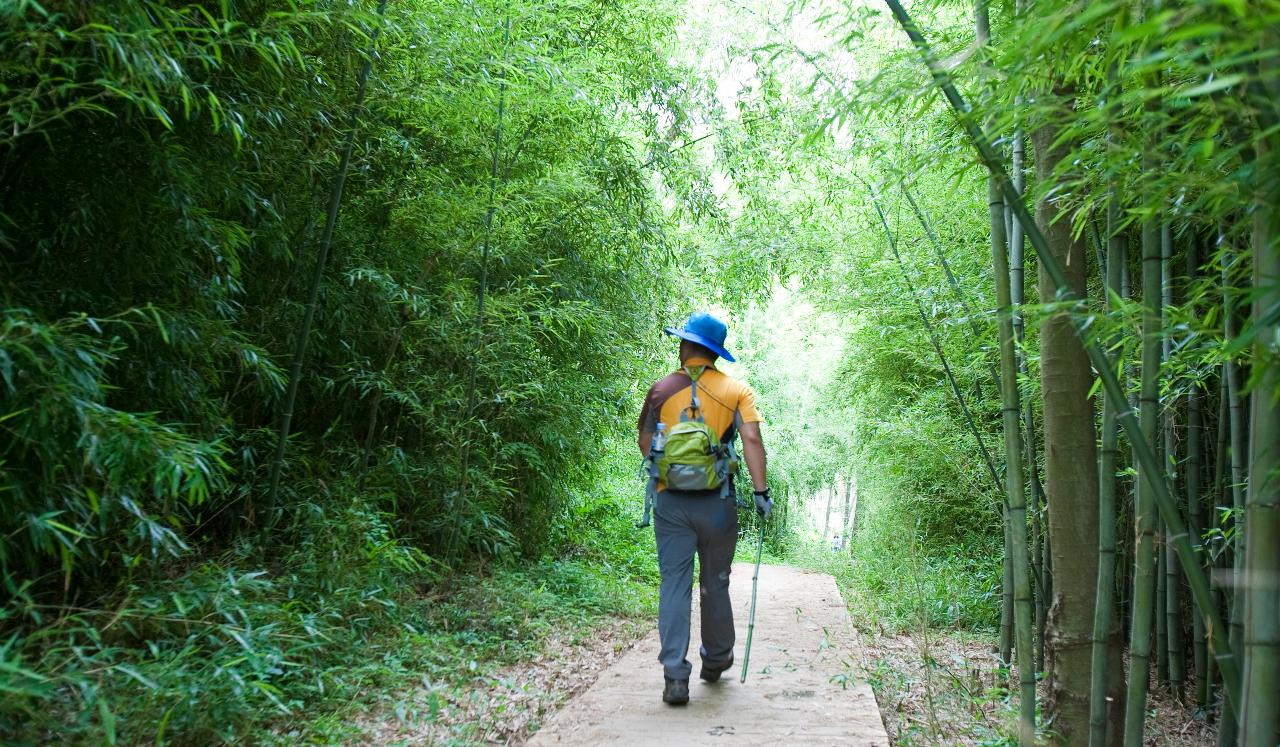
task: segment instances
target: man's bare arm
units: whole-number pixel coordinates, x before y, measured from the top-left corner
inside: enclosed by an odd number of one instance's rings
[[[654,435],[653,431],[648,431],[640,430],[638,438],[638,445],[643,457],[648,458],[650,449],[652,445],[653,435]]]
[[[755,491],[763,491],[767,488],[766,471],[766,454],[759,422],[746,422],[741,425],[740,431],[743,447],[743,453]]]

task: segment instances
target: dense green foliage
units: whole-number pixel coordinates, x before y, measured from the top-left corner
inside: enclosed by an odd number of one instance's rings
[[[293,438],[316,457],[290,466],[290,504],[306,503],[317,475],[354,472],[375,402],[381,404],[367,481],[429,549],[460,530],[464,547],[497,550],[519,538],[540,537],[556,502],[552,480],[579,464],[626,409],[628,391],[595,382],[639,380],[617,366],[645,366],[649,326],[661,288],[654,286],[661,223],[626,140],[644,138],[614,111],[646,105],[672,83],[626,49],[651,44],[660,27],[624,24],[624,8],[598,7],[609,53],[584,57],[585,30],[554,36],[560,17],[533,12],[511,19],[518,41],[503,47],[499,12],[479,5],[456,11],[400,6],[385,20],[342,6],[281,13],[254,6],[228,6],[222,19],[198,9],[139,3],[131,14],[88,5],[11,12],[7,45],[29,69],[8,85],[36,109],[4,129],[19,132],[6,155],[6,306],[14,309],[5,334],[10,430],[19,436],[5,463],[15,505],[4,531],[29,540],[7,551],[7,569],[27,577],[61,548],[70,572],[88,575],[177,547],[193,531],[224,535],[253,517],[275,398],[282,388],[279,359],[297,322],[322,197],[326,194],[367,27],[384,24],[339,231],[335,265],[324,285]],[[508,148],[500,155],[499,218],[493,232],[485,316],[473,330],[489,158],[493,149],[499,76],[506,80]],[[459,458],[463,442],[471,452],[473,490],[446,513],[441,501],[460,484]],[[482,430],[465,413],[467,375],[474,364]],[[55,97],[41,94],[60,70],[72,78]],[[85,87],[99,94],[92,108],[78,109]],[[595,87],[589,96],[573,85],[552,85],[558,77]],[[240,490],[214,492],[233,471]],[[60,469],[76,451],[84,468]]]
[[[573,0],[554,4],[225,0],[214,2],[19,0],[0,6],[0,308],[0,741],[28,743],[189,743],[354,738],[349,717],[387,688],[454,686],[468,674],[530,654],[551,625],[644,612],[655,570],[649,536],[632,528],[640,503],[632,425],[645,386],[675,362],[659,330],[698,307],[730,318],[730,345],[763,410],[778,519],[768,526],[770,555],[831,569],[851,596],[860,624],[993,631],[1001,618],[1004,476],[988,193],[971,144],[911,45],[879,5],[847,2]],[[970,5],[918,2],[910,10],[1006,161],[1025,145],[1027,201],[1084,270],[1084,303],[1060,305],[1026,253],[1020,391],[1037,448],[1026,450],[1040,648],[1053,581],[1048,539],[1074,527],[1091,542],[1099,519],[1093,505],[1054,515],[1037,493],[1053,366],[1046,341],[1065,311],[1108,347],[1135,401],[1144,372],[1165,432],[1162,458],[1192,518],[1204,570],[1241,568],[1247,499],[1259,526],[1272,521],[1275,454],[1246,442],[1249,425],[1265,435],[1275,409],[1275,287],[1277,107],[1277,3],[1008,3],[992,6],[991,44],[977,43]],[[805,512],[830,485],[856,484],[856,531],[845,556],[815,558]],[[1114,519],[1118,524],[1117,609],[1129,620],[1135,508],[1130,439],[1120,438]],[[1143,324],[1140,260],[1167,243],[1164,319]],[[1120,256],[1127,298],[1102,293],[1105,256]],[[1184,600],[1174,567],[1164,620],[1177,632]],[[1140,366],[1142,335],[1165,344],[1157,365]],[[1243,593],[1220,605],[1242,630]],[[1080,396],[1083,442],[1096,403]],[[1194,401],[1204,436],[1188,449]],[[1199,704],[1214,713],[1213,691],[1202,683]]]
[[[857,569],[841,575],[865,606],[866,619],[913,625],[923,604],[937,624],[985,628],[997,623],[999,559],[988,550],[1000,535],[999,495],[948,385],[905,282],[920,295],[988,446],[998,445],[999,394],[989,372],[995,328],[982,287],[989,282],[982,201],[958,202],[953,195],[978,189],[977,178],[955,154],[950,125],[940,113],[928,110],[909,123],[880,106],[850,111],[842,75],[875,71],[895,58],[886,28],[868,29],[866,13],[846,17],[811,11],[793,13],[762,3],[695,15],[695,45],[721,98],[733,97],[738,115],[725,121],[719,100],[699,113],[718,141],[705,160],[730,178],[722,190],[732,219],[704,227],[731,249],[715,269],[734,294],[763,301],[752,287],[772,273],[787,285],[744,317],[741,329],[748,377],[768,404],[771,482],[784,486],[790,501],[801,502],[840,475],[857,476],[858,535],[850,547]],[[959,296],[949,285],[932,243],[897,185],[901,179],[910,188],[965,292]],[[887,214],[906,267],[895,261],[872,206],[873,189]],[[866,34],[848,38],[849,50],[819,29],[841,17]],[[948,168],[906,171],[928,158],[940,159]],[[865,96],[886,95],[873,80]]]
[[[1249,531],[1273,546],[1276,458],[1275,319],[1277,77],[1274,3],[1164,5],[1027,3],[966,7],[945,3],[916,3],[896,22],[870,5],[798,3],[784,10],[756,4],[737,18],[746,50],[739,59],[784,121],[774,132],[800,131],[808,136],[768,152],[763,181],[735,172],[737,181],[765,183],[773,206],[791,205],[800,221],[784,272],[800,276],[815,303],[840,314],[846,360],[832,391],[855,423],[860,507],[873,507],[854,544],[855,578],[875,582],[878,567],[907,569],[912,554],[930,558],[929,569],[966,578],[969,562],[999,543],[999,480],[986,480],[974,439],[997,442],[991,427],[998,400],[989,370],[993,337],[991,257],[1032,249],[1006,243],[1022,179],[1036,215],[1017,213],[1039,255],[1013,296],[1028,298],[1022,398],[1033,408],[1003,436],[1013,442],[1021,425],[1046,449],[1027,449],[1031,547],[1012,540],[1034,565],[1039,647],[1051,649],[1047,700],[1061,744],[1086,744],[1091,675],[1097,704],[1122,702],[1103,695],[1108,671],[1080,660],[1071,643],[1121,628],[1101,622],[1102,633],[1091,633],[1097,567],[1117,558],[1098,554],[1099,521],[1149,533],[1121,551],[1116,585],[1101,580],[1095,598],[1119,596],[1121,616],[1139,641],[1151,626],[1158,677],[1177,696],[1183,685],[1182,664],[1196,648],[1200,704],[1209,707],[1204,632],[1220,658],[1226,655],[1223,618],[1233,619],[1235,656],[1223,659],[1225,724],[1235,707],[1255,730],[1240,744],[1272,744],[1278,713],[1269,673],[1280,651],[1274,625],[1240,611],[1272,609],[1276,591],[1242,582],[1253,573],[1274,574],[1274,554],[1248,543]],[[1099,516],[1093,482],[1116,483],[1115,470],[1094,473],[1096,371],[1131,371],[1130,394],[1138,391],[1141,368],[1143,436],[1117,388],[1108,393],[1126,421],[1120,465],[1142,463],[1144,485],[1122,484],[1118,515]],[[1100,293],[1107,245],[1119,245],[1124,287],[1136,291],[1141,258],[1151,279],[1135,304]],[[1129,744],[1142,742],[1146,671],[1131,669]],[[1207,577],[1231,557],[1238,573],[1231,606],[1210,599]],[[975,155],[983,149],[982,163],[1001,176],[986,195]],[[910,204],[910,193],[936,221],[937,242]],[[935,334],[959,385],[948,383],[942,358],[927,351]],[[1085,353],[1076,332],[1088,343],[1103,342],[1116,359]],[[1192,428],[1223,435],[1215,448],[1188,437]],[[1111,644],[1112,679],[1121,679],[1119,645]],[[904,261],[890,261],[878,248],[897,243]],[[888,598],[920,603],[903,583]],[[1073,292],[1058,277],[1064,264],[1079,281]],[[1201,616],[1191,646],[1182,643],[1194,616]],[[1241,686],[1233,663],[1242,658],[1250,674]],[[1038,506],[1037,481],[1046,483],[1049,506]],[[1019,742],[1032,743],[1033,708]],[[1260,638],[1252,645],[1240,629],[1251,624]],[[1251,372],[1227,387],[1232,369]],[[1213,486],[1187,496],[1183,485]],[[1188,424],[1192,408],[1210,417]],[[1056,303],[1071,292],[1084,303]],[[1060,614],[1045,620],[1050,599]]]
[[[422,632],[433,626],[415,595],[477,559],[564,552],[621,565],[619,579],[648,575],[623,513],[623,469],[612,454],[633,421],[640,383],[653,375],[657,323],[675,321],[665,235],[677,210],[661,208],[650,184],[652,170],[679,164],[649,144],[678,132],[680,78],[659,53],[674,24],[669,9],[594,2],[507,11],[500,3],[343,4],[93,2],[8,3],[1,12],[0,295],[5,311],[0,343],[3,611],[1,740],[73,740],[110,732],[122,741],[239,739],[264,713],[289,714],[310,699],[340,698],[363,674],[345,672],[362,644],[403,622]],[[265,491],[283,394],[347,124],[354,121],[354,151],[305,359],[278,505],[267,506]],[[486,231],[491,162],[498,168],[492,231]],[[367,58],[371,72],[362,107],[355,107],[359,68]],[[420,640],[423,657],[449,655]]]

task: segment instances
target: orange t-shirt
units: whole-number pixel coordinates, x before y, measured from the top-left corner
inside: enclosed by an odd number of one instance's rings
[[[763,422],[755,403],[755,394],[749,386],[728,376],[715,368],[710,360],[695,356],[684,362],[686,366],[707,366],[696,384],[704,421],[724,439],[730,429],[746,422]],[[641,432],[654,432],[659,421],[666,424],[668,431],[680,421],[681,412],[689,407],[692,395],[690,378],[682,368],[658,381],[649,390],[637,425]]]

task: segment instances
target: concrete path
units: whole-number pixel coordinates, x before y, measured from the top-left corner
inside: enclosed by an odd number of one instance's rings
[[[532,747],[618,745],[719,745],[835,745],[865,747],[888,747],[889,743],[870,686],[853,678],[856,670],[855,638],[833,577],[782,566],[761,567],[755,631],[747,683],[739,683],[750,601],[752,565],[734,564],[731,587],[737,631],[736,664],[716,685],[697,680],[699,639],[696,600],[689,660],[694,664],[690,704],[676,708],[660,702],[663,680],[657,657],[659,648],[656,630],[600,676],[594,685],[566,705],[527,743]]]

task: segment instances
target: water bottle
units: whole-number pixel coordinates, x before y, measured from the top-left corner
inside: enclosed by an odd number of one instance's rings
[[[658,457],[664,452],[666,437],[665,430],[666,424],[659,422],[656,427],[656,431],[653,438],[651,449],[652,457],[656,463]]]

